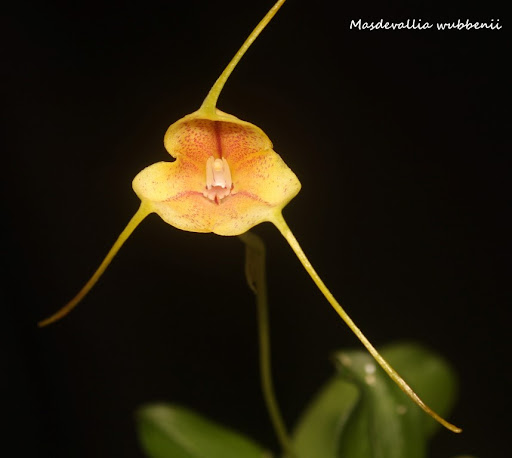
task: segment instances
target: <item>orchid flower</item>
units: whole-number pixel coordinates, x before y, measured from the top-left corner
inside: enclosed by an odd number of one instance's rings
[[[381,367],[414,402],[445,427],[454,432],[462,432],[459,428],[446,421],[428,407],[393,368],[384,359],[356,325],[327,288],[311,264],[282,216],[283,207],[299,192],[301,185],[297,177],[273,149],[271,141],[261,129],[250,123],[239,119],[216,108],[218,98],[228,78],[244,54],[286,0],[278,0],[253,31],[217,80],[199,109],[177,121],[168,128],[164,140],[165,147],[175,160],[171,162],[161,162],[151,165],[140,172],[133,181],[133,189],[141,200],[141,205],[92,277],[72,300],[53,315],[39,323],[41,327],[57,321],[68,313],[79,303],[95,284],[126,240],[145,217],[155,212],[167,223],[181,230],[203,233],[212,232],[219,235],[230,236],[242,235],[259,223],[270,222],[274,224],[286,240],[312,279],[336,312],[354,333]]]

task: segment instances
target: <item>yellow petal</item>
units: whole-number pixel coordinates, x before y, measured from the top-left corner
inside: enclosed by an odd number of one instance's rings
[[[167,150],[173,157],[177,158],[181,156],[185,157],[189,160],[202,165],[211,155],[228,159],[232,156],[234,160],[240,160],[243,156],[254,152],[272,149],[272,142],[260,128],[217,109],[214,115],[208,115],[204,111],[199,110],[179,120],[170,126],[165,134],[164,143]]]
[[[154,211],[160,215],[164,221],[180,229],[195,232],[213,232],[220,235],[240,235],[261,222],[272,220],[275,211],[280,211],[300,191],[300,182],[272,147],[270,140],[258,127],[218,111],[214,119],[201,117],[202,113],[195,112],[170,126],[165,138],[166,148],[177,160],[171,163],[161,162],[144,169],[133,181],[133,188],[141,200],[150,203]],[[204,197],[207,159],[211,156],[225,158],[229,163],[233,184],[232,193],[218,203]]]

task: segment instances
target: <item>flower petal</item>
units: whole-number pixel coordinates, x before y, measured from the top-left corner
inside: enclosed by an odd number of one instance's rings
[[[153,202],[161,202],[173,199],[187,191],[200,193],[201,195],[205,185],[205,171],[204,167],[199,168],[192,162],[178,159],[174,162],[162,162],[156,163],[142,170],[134,179],[132,185],[134,190],[141,200]]]
[[[295,174],[289,168],[277,153],[272,150],[261,151],[246,155],[243,160],[235,161],[231,160],[230,162],[233,184],[234,185],[233,194],[242,193],[246,195],[257,196],[258,199],[265,202],[269,205],[281,209],[300,191],[301,185]]]
[[[210,156],[217,158],[223,157],[227,159],[240,160],[244,156],[259,151],[272,150],[272,143],[263,131],[254,125],[217,110],[216,116],[211,118],[206,117],[202,112],[196,112],[184,117],[169,127],[165,135],[164,142],[167,151],[175,158],[182,156],[199,165],[205,163]]]

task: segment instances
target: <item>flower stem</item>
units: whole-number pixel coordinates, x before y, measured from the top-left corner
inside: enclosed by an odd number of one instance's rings
[[[152,211],[150,207],[147,203],[142,202],[138,210],[131,219],[114,244],[96,271],[74,298],[54,314],[38,323],[38,327],[44,327],[59,320],[65,316],[78,305],[78,304],[94,286],[124,243],[146,216],[148,216]]]
[[[323,282],[309,261],[281,214],[280,213],[275,215],[273,222],[291,247],[309,275],[336,312],[343,320],[362,343],[376,361],[388,375],[410,399],[428,414],[442,425],[453,432],[460,433],[462,429],[448,422],[426,405],[405,381],[378,352],[338,302]]]
[[[258,320],[259,345],[260,351],[259,359],[260,363],[260,377],[263,395],[272,424],[281,446],[287,457],[291,458],[295,457],[292,446],[291,440],[287,432],[276,398],[272,381],[271,362],[271,354],[269,321],[265,267],[265,249],[264,244],[260,237],[250,232],[247,232],[239,236],[246,248],[246,253],[245,272],[247,280],[249,286],[256,296]]]
[[[285,2],[285,0],[278,0],[272,8],[267,13],[254,29],[221,74],[214,84],[201,106],[200,111],[214,115],[215,115],[216,105],[220,94],[226,82],[240,60],[252,44]]]

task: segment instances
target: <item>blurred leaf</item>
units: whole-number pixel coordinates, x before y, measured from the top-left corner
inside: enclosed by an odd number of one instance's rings
[[[294,432],[293,442],[297,453],[300,458],[337,458],[338,438],[346,421],[357,403],[359,396],[359,391],[353,383],[345,381],[342,377],[338,376],[332,378],[317,395],[304,413]]]
[[[333,378],[317,395],[303,415],[295,431],[294,440],[299,458],[424,458],[426,454],[426,441],[438,425],[409,399],[389,378],[365,351],[340,351],[334,357],[340,375]],[[443,416],[448,413],[454,401],[456,384],[453,372],[443,359],[422,347],[413,344],[387,346],[381,353],[408,382],[426,403]]]
[[[137,413],[137,421],[139,440],[147,456],[151,458],[269,458],[272,456],[260,446],[251,440],[223,426],[217,424],[183,407],[166,404],[153,404],[142,407]]]
[[[360,400],[353,411],[338,439],[338,457],[363,458],[421,458],[425,457],[426,435],[422,429],[420,417],[423,413],[406,398],[401,391],[395,389],[395,385],[383,371],[379,370],[372,357],[365,352],[357,351],[336,353],[337,369],[359,387],[361,393]]]

